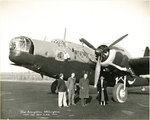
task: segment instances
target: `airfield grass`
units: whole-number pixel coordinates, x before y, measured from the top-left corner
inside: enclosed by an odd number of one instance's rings
[[[42,80],[40,79],[32,80],[32,82],[30,82],[24,79],[23,82],[19,82],[23,80],[11,81],[2,81],[1,84],[1,99],[2,105],[1,109],[2,113],[1,118],[8,119],[34,119],[32,118],[45,119],[49,118],[52,119],[106,119],[148,119],[149,117],[149,87],[146,87],[146,91],[142,92],[140,87],[134,88],[129,88],[128,91],[128,98],[126,103],[120,104],[116,103],[111,100],[112,96],[112,92],[113,88],[108,88],[109,101],[107,105],[105,107],[98,104],[98,100],[96,99],[97,95],[97,93],[96,89],[90,86],[90,97],[89,102],[87,107],[81,107],[80,99],[76,97],[76,106],[71,106],[68,108],[59,108],[57,104],[57,94],[52,94],[50,90],[51,82],[54,80],[52,79],[47,80],[47,82],[38,82]]]

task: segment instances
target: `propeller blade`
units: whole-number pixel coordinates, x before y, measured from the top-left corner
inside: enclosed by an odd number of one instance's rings
[[[80,41],[81,42],[85,44],[89,47],[93,49],[94,50],[96,50],[96,48],[86,40],[83,38],[81,38]]]
[[[95,70],[95,75],[94,82],[94,86],[96,89],[98,81],[100,75],[101,67],[101,62],[100,57],[99,55],[98,59]]]
[[[112,48],[111,47],[119,42],[129,34],[127,34],[121,37],[111,44],[108,48]]]

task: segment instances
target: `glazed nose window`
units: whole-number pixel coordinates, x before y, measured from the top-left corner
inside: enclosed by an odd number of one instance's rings
[[[10,50],[14,50],[16,47],[16,43],[13,41],[11,41],[9,45]]]
[[[9,47],[10,45],[10,50],[17,50],[25,52],[29,52],[31,47],[31,41],[26,38],[22,36],[21,37],[17,37],[11,40],[10,44]]]

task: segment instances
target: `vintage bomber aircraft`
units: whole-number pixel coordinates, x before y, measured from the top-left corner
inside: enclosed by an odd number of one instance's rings
[[[87,41],[81,37],[80,41],[88,46],[80,45],[70,42],[64,40],[56,39],[50,42],[46,41],[41,41],[33,39],[23,36],[13,38],[10,43],[10,49],[9,58],[15,65],[24,67],[41,74],[41,76],[45,75],[51,77],[56,78],[59,73],[64,73],[64,80],[68,78],[72,72],[76,72],[77,83],[79,80],[83,75],[84,73],[88,73],[90,84],[96,86],[100,76],[104,76],[107,81],[108,86],[114,87],[113,92],[113,97],[116,102],[122,103],[127,100],[127,91],[126,87],[141,86],[149,85],[149,80],[144,78],[140,77],[140,75],[149,74],[149,48],[147,47],[145,51],[144,57],[138,58],[131,58],[127,51],[114,45],[127,36],[127,34],[117,40],[113,43],[109,45],[100,45],[97,49]],[[54,81],[51,87],[52,92],[55,92],[57,81]]]

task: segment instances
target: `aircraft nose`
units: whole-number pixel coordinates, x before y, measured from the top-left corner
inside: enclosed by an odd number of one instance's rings
[[[19,64],[27,63],[28,62],[30,58],[29,56],[31,56],[34,52],[34,46],[32,40],[30,38],[23,36],[19,36],[21,37],[16,37],[11,40],[9,46],[9,59],[13,62]]]

